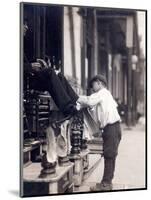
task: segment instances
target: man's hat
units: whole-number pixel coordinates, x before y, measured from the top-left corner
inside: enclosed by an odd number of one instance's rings
[[[99,81],[103,82],[106,87],[107,85],[107,81],[105,76],[100,74],[101,75],[97,75],[95,76],[91,79],[89,85],[91,89],[92,87],[92,83],[98,81]]]

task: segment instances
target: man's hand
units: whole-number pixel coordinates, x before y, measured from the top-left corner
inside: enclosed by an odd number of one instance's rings
[[[37,62],[33,62],[32,64],[31,62],[32,68],[34,71],[40,71],[42,67],[41,68],[41,64]]]

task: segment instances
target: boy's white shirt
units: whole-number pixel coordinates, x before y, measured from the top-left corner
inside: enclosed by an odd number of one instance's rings
[[[90,106],[91,108],[91,114],[93,115],[94,119],[99,125],[102,129],[103,128],[108,124],[112,124],[118,121],[121,121],[120,117],[117,110],[117,104],[113,98],[113,97],[110,92],[110,91],[105,88],[104,88],[102,89],[101,89],[97,92],[94,93],[89,96],[83,96],[83,95],[79,97],[78,102],[82,104],[83,105]]]

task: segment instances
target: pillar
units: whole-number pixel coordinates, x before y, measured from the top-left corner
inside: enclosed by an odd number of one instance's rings
[[[132,124],[132,111],[131,113],[132,109],[132,65],[131,61],[132,53],[132,48],[128,48],[127,51],[127,61],[128,61],[127,65],[128,63],[127,68],[127,121],[126,119],[127,123],[127,125],[129,128]]]
[[[127,54],[127,121],[126,119],[127,123],[127,125],[129,128],[132,124],[132,111],[131,113],[132,107],[132,62],[133,46],[133,18],[132,16],[128,16],[126,19],[126,38]]]
[[[80,14],[82,18],[81,23],[82,34],[81,49],[81,84],[84,90],[86,90],[86,81],[85,77],[86,71],[85,69],[86,65],[85,61],[86,57],[86,11],[87,13],[86,9],[84,9],[78,14]]]
[[[94,27],[93,31],[94,31],[93,35],[94,39],[93,37],[94,42],[93,40],[94,44],[94,66],[92,66],[92,71],[91,69],[92,75],[96,75],[97,74],[98,62],[98,32],[97,23],[98,25],[97,20],[96,10],[95,8],[93,12],[94,22]]]

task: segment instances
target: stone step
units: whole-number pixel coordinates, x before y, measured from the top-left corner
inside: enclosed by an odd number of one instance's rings
[[[102,155],[98,154],[93,155],[95,154],[89,154],[89,165],[88,169],[84,171],[83,182],[85,182],[97,167],[101,161],[101,156]],[[75,193],[80,191],[80,188],[81,188],[83,184],[81,185],[80,186],[80,187],[74,187],[74,191]]]
[[[67,166],[61,166],[57,165],[56,169],[56,173],[51,175],[51,174],[44,177],[40,177],[39,175],[41,174],[41,163],[32,163],[32,164],[28,166],[23,168],[23,191],[21,192],[25,193],[22,195],[25,197],[43,195],[55,194],[72,193],[73,191],[73,170],[74,164],[70,162],[69,163]]]
[[[84,171],[84,174],[83,181],[87,179],[93,172],[96,168],[100,162],[102,158],[103,157],[99,154],[93,154],[89,153],[89,165],[88,169]]]
[[[95,138],[89,141],[88,142],[88,149],[89,149],[91,154],[102,154],[103,152],[103,142],[102,138]]]

